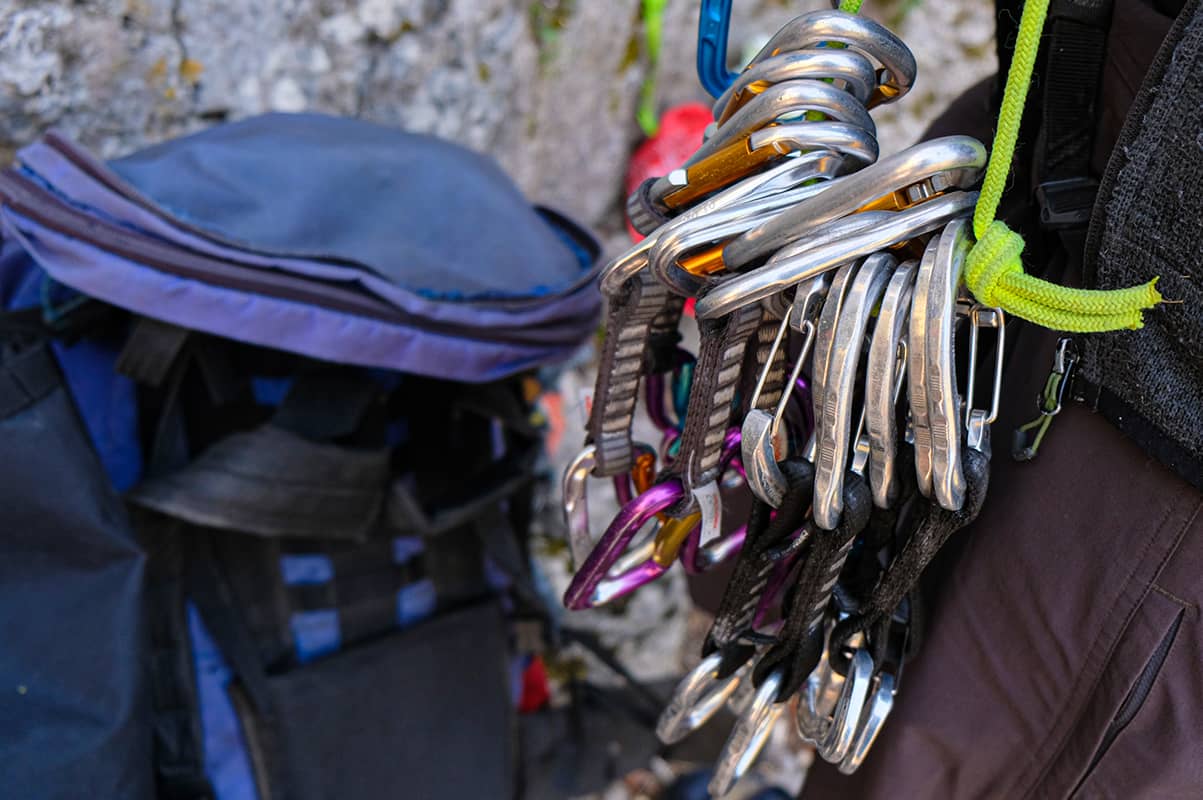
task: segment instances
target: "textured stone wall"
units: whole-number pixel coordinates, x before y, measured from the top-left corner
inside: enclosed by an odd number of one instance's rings
[[[0,0],[0,159],[54,125],[107,157],[218,122],[270,110],[313,110],[352,115],[448,137],[495,156],[533,198],[559,206],[594,224],[614,218],[626,156],[639,135],[633,120],[640,85],[648,69],[638,0]],[[925,121],[961,90],[992,70],[992,11],[988,0],[926,0],[910,9],[868,1],[865,12],[893,24],[915,51],[921,67],[918,88],[897,107],[878,112],[883,149],[892,151],[916,139]],[[693,70],[697,0],[668,0],[663,51],[657,81],[661,103],[702,98]],[[753,49],[794,14],[818,6],[818,1],[736,0],[732,41]]]

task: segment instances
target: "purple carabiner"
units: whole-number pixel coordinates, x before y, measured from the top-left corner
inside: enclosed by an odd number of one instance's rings
[[[571,610],[581,610],[600,604],[601,598],[595,597],[596,589],[609,577],[608,572],[623,555],[636,533],[659,514],[678,503],[685,495],[682,485],[678,480],[669,480],[652,487],[623,506],[572,579],[563,599],[565,607]],[[619,593],[607,592],[610,600],[634,590],[663,573],[664,568],[656,564],[660,571],[645,569],[646,562],[612,579],[626,590]]]

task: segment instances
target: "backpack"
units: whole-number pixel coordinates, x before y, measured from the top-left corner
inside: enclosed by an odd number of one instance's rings
[[[0,178],[0,465],[0,686],[0,740],[6,796],[29,798],[327,798],[509,796],[516,787],[512,645],[506,619],[539,612],[527,585],[525,543],[542,435],[531,414],[536,371],[572,354],[597,325],[597,242],[556,211],[532,207],[491,161],[445,142],[348,119],[273,114],[207,130],[106,164],[54,132],[23,150]],[[448,770],[450,753],[470,757],[471,769]]]

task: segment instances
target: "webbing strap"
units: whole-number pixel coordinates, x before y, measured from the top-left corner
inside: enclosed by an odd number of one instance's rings
[[[772,507],[758,499],[754,499],[746,530],[746,537],[719,605],[705,645],[705,654],[728,647],[752,627],[756,610],[771,575],[781,561],[778,550],[788,536],[803,525],[812,497],[814,472],[811,463],[801,459],[792,459],[781,463],[780,467],[786,479],[787,487],[782,504],[774,517]]]
[[[670,294],[661,309],[654,318],[649,326],[646,349],[644,353],[643,368],[645,374],[656,374],[670,372],[676,367],[677,347],[681,339],[679,325],[685,300],[682,296]]]
[[[51,392],[60,382],[55,362],[48,348],[43,344],[37,344],[14,355],[4,357],[0,363],[0,419],[6,418],[31,405]]]
[[[959,511],[948,511],[933,503],[924,518],[886,570],[867,602],[859,612],[838,623],[830,638],[833,643],[846,643],[856,631],[869,632],[879,630],[890,618],[903,601],[918,585],[923,572],[951,535],[972,523],[981,511],[989,486],[989,457],[980,450],[966,449],[963,456],[966,485],[965,502]]]
[[[756,332],[755,343],[755,365],[764,370],[765,378],[758,396],[755,408],[770,411],[775,408],[783,392],[786,375],[785,369],[787,352],[786,342],[782,342],[774,350],[774,344],[781,326],[781,320],[766,311]]]
[[[1041,182],[1061,179],[1089,176],[1094,138],[1098,123],[1098,98],[1112,8],[1112,0],[1052,0],[1047,28],[1042,110],[1042,129],[1037,160],[1037,173]]]
[[[714,320],[699,320],[700,347],[687,409],[679,457],[669,466],[668,473],[680,478],[687,494],[717,478],[727,429],[732,416],[732,402],[738,386],[748,342],[759,323],[763,313],[759,305],[753,304],[743,307],[722,318]],[[686,501],[692,505],[692,497]]]
[[[753,676],[757,686],[778,668],[784,671],[779,698],[788,698],[798,691],[805,679],[818,664],[822,654],[822,623],[835,586],[856,538],[867,525],[873,505],[871,491],[862,476],[849,472],[844,482],[844,507],[838,526],[830,531],[819,529],[813,534],[810,554],[803,564],[787,606],[784,624],[779,634],[779,643],[767,651],[757,664]]]
[[[610,298],[605,340],[599,362],[592,407],[588,427],[588,441],[596,446],[596,464],[593,472],[599,476],[612,476],[628,471],[633,463],[631,428],[649,328],[668,300],[668,290],[645,270],[625,283],[620,292]]]

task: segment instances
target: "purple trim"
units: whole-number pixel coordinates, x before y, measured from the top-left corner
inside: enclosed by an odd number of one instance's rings
[[[151,234],[177,246],[217,258],[320,280],[356,284],[404,312],[434,321],[480,328],[529,328],[583,318],[596,313],[600,301],[591,284],[566,293],[554,302],[523,303],[510,312],[491,305],[432,301],[405,289],[369,271],[316,260],[266,255],[220,243],[175,226],[160,216],[108,189],[49,146],[39,141],[23,149],[19,155],[22,163],[51,186],[61,196],[88,211]]]
[[[496,380],[545,363],[569,358],[576,347],[524,346],[446,336],[396,324],[349,315],[294,302],[226,289],[162,273],[48,229],[1,206],[0,221],[6,234],[12,236],[52,277],[89,295],[147,316],[224,337],[335,362],[394,370],[471,383]]]

